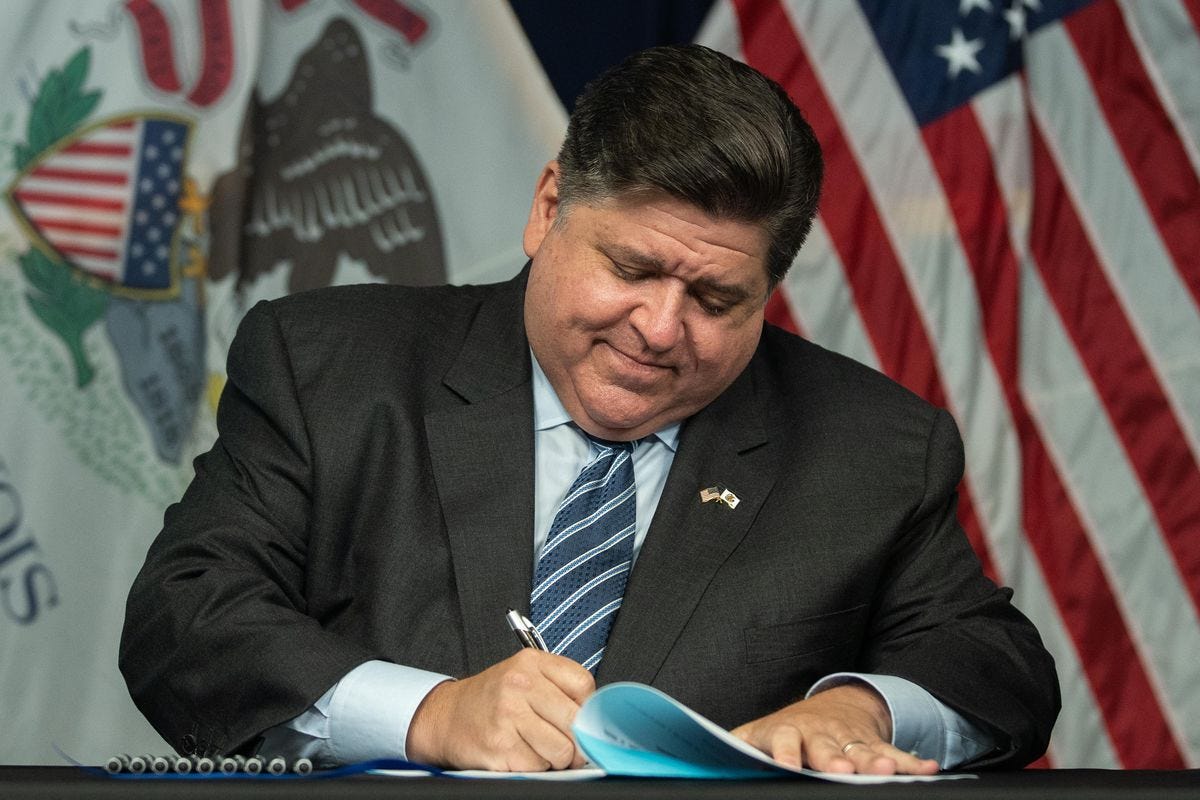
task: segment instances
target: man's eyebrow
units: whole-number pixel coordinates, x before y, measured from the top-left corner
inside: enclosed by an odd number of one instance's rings
[[[620,245],[603,245],[600,250],[616,261],[640,268],[661,272],[665,272],[665,264],[661,259]],[[750,291],[741,285],[721,283],[710,279],[701,278],[690,282],[691,286],[720,296],[730,303],[739,303],[750,296]]]
[[[665,264],[661,259],[620,245],[611,244],[601,246],[602,250],[611,258],[630,265],[660,271],[665,271]]]
[[[698,279],[692,283],[693,287],[701,288],[711,293],[719,295],[727,301],[733,304],[737,304],[748,298],[751,294],[745,287],[736,284],[732,285],[724,284],[706,279]]]

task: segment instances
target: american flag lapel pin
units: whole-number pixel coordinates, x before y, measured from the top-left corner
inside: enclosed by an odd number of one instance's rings
[[[721,485],[716,485],[699,490],[701,503],[720,502],[734,510],[740,501],[740,499],[735,493]]]

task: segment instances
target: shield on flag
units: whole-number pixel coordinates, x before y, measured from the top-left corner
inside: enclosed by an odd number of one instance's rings
[[[181,217],[179,205],[191,125],[182,119],[160,115],[124,115],[87,126],[47,148],[20,173],[8,191],[8,201],[35,245],[56,261],[71,265],[95,285],[117,294],[142,299],[163,299],[175,296],[178,286],[173,246]]]

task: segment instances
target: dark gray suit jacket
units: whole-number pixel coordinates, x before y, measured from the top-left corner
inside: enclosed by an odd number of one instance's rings
[[[504,621],[505,608],[527,609],[532,578],[534,440],[530,360],[522,319],[524,276],[496,286],[452,288],[344,287],[291,296],[251,310],[232,344],[214,448],[196,461],[196,477],[181,502],[172,506],[129,597],[120,663],[135,702],[165,738],[184,752],[224,753],[303,711],[349,670],[367,659],[381,659],[458,676],[473,674],[516,652],[516,642]],[[768,326],[751,364],[727,391],[683,426],[679,449],[600,666],[597,681],[634,680],[657,686],[722,725],[733,726],[794,702],[819,677],[841,669],[891,674],[912,680],[961,713],[993,729],[1002,744],[982,763],[1020,765],[1043,752],[1060,703],[1054,666],[1032,626],[984,576],[955,518],[955,489],[962,472],[962,447],[952,419],[870,369]],[[698,490],[718,483],[736,492],[741,504],[701,503]]]

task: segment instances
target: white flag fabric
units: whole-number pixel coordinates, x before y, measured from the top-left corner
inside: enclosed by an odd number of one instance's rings
[[[968,456],[959,512],[965,528],[990,575],[1015,589],[1015,602],[1034,620],[1057,661],[1065,703],[1045,764],[1068,767],[1174,768],[1200,765],[1200,204],[1200,3],[1195,0],[944,0],[785,0],[733,0],[717,3],[698,38],[749,63],[781,83],[811,121],[825,151],[827,170],[819,222],[770,309],[775,320],[883,371],[956,415]]]
[[[115,663],[126,593],[169,503],[178,498],[191,476],[191,458],[211,445],[227,346],[243,313],[253,302],[302,288],[346,282],[480,282],[508,278],[523,265],[520,236],[538,169],[554,155],[566,118],[506,3],[417,4],[395,0],[247,3],[224,0],[130,0],[124,3],[30,0],[6,5],[0,55],[7,79],[0,89],[0,577],[0,763],[62,763],[53,746],[85,762],[98,763],[114,753],[169,751],[132,705]]]

